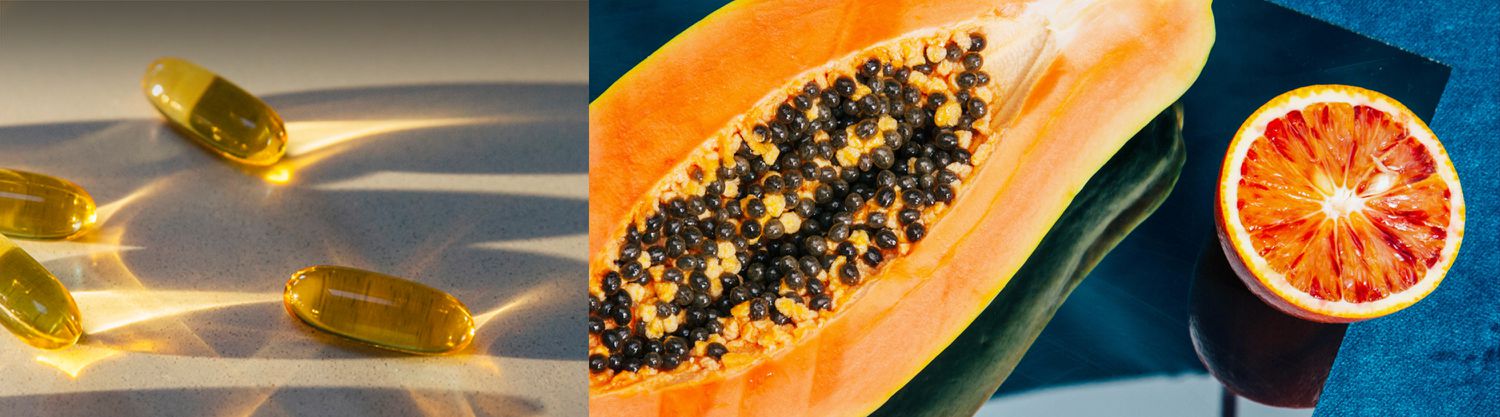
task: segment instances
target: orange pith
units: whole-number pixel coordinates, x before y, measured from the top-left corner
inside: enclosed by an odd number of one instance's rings
[[[1450,183],[1437,174],[1439,163],[1430,149],[1410,133],[1414,127],[1373,106],[1340,102],[1316,102],[1292,109],[1271,120],[1245,153],[1236,199],[1238,219],[1250,237],[1249,243],[1270,269],[1282,274],[1291,286],[1317,299],[1353,303],[1375,302],[1411,288],[1427,276],[1429,269],[1447,267],[1439,264],[1448,243],[1452,209]]]

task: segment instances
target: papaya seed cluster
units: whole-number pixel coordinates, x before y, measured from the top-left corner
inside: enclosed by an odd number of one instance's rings
[[[664,191],[625,229],[610,267],[591,278],[589,307],[590,371],[604,377],[721,366],[742,356],[790,342],[794,332],[826,317],[881,266],[923,240],[936,216],[955,199],[987,134],[995,88],[984,66],[985,37],[978,33],[960,33],[903,53],[880,53],[850,63],[849,68],[809,81],[750,124],[723,139],[715,153],[687,167],[683,181]]]

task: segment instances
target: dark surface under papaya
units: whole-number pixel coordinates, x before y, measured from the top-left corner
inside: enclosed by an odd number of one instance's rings
[[[969,327],[915,377],[876,411],[875,416],[944,416],[973,414],[1000,386],[1076,286],[1080,284],[1098,262],[1166,200],[1177,181],[1187,154],[1181,139],[1182,111],[1179,104],[1166,109],[1131,139],[1090,179],[1009,283]]]
[[[1315,406],[1339,350],[1348,325],[1312,322],[1287,315],[1267,304],[1250,291],[1232,269],[1217,239],[1206,243],[1200,254],[1189,306],[1189,327],[1195,349],[1206,368],[1228,389],[1238,395],[1260,403],[1281,407],[1309,408]]]

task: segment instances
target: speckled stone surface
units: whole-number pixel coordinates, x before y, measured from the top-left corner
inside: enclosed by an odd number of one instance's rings
[[[101,207],[101,228],[73,241],[17,241],[69,287],[80,305],[87,335],[78,346],[58,351],[39,351],[0,334],[0,415],[229,416],[586,415],[583,260],[587,209],[585,42],[581,33],[545,41],[514,39],[499,17],[583,31],[581,3],[468,5],[358,5],[339,10],[307,5],[232,5],[273,16],[279,6],[314,14],[272,25],[285,33],[254,37],[253,26],[229,18],[222,31],[163,41],[148,30],[57,34],[51,50],[24,42],[48,38],[18,31],[52,26],[31,20],[49,16],[97,19],[104,28],[128,27],[116,20],[152,16],[138,9],[117,14],[39,12],[28,5],[0,4],[0,78],[26,78],[29,92],[67,83],[80,73],[101,72],[97,90],[58,89],[79,94],[73,115],[58,97],[0,94],[0,113],[23,109],[0,119],[0,167],[48,173],[87,187]],[[456,356],[418,357],[376,350],[316,332],[285,313],[279,297],[290,273],[315,264],[344,265],[401,276],[450,292],[467,305],[480,323],[474,345]],[[168,128],[145,100],[138,83],[147,62],[166,53],[186,55],[259,94],[286,119],[292,139],[288,158],[271,169],[247,169],[227,163]],[[379,29],[426,39],[385,42],[393,34],[363,34],[373,41],[321,52],[365,63],[278,60],[289,56],[317,57],[323,36],[357,41],[366,23],[341,23],[340,17],[413,17]],[[563,56],[580,70],[539,79],[525,59]],[[14,65],[13,57],[56,59],[64,69]],[[214,41],[251,55],[280,47],[288,52],[253,59],[212,48]],[[151,4],[134,6],[206,19],[210,8],[170,11]],[[421,30],[435,23],[449,25],[426,35]],[[43,102],[51,111],[22,107]],[[445,65],[481,68],[432,70]]]

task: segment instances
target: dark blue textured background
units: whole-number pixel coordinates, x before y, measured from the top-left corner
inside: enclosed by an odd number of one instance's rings
[[[1345,1],[1275,0],[1271,1],[1452,67],[1452,71],[1326,27],[1256,1],[1221,0],[1214,6],[1221,33],[1203,76],[1185,98],[1190,161],[1172,198],[1082,284],[1003,388],[1001,394],[1059,384],[1147,373],[1202,372],[1188,345],[1184,320],[1187,276],[1201,242],[1211,234],[1211,183],[1229,135],[1257,105],[1281,92],[1304,84],[1337,82],[1364,86],[1390,94],[1422,115],[1445,144],[1463,179],[1469,222],[1461,256],[1443,285],[1423,302],[1396,315],[1351,326],[1317,415],[1500,415],[1500,285],[1489,272],[1497,270],[1495,225],[1496,191],[1500,178],[1485,168],[1500,160],[1490,143],[1500,129],[1497,110],[1500,1]],[[656,1],[591,3],[591,97],[599,95],[614,80],[677,33],[719,7],[725,1]],[[1099,310],[1115,311],[1102,323]],[[1286,14],[1286,23],[1273,21]]]
[[[1425,300],[1397,314],[1351,326],[1326,387],[1316,416],[1432,415],[1500,415],[1500,291],[1497,228],[1500,180],[1495,168],[1500,161],[1500,71],[1500,2],[1492,0],[1472,1],[1393,0],[1361,1],[1275,0],[1287,6],[1417,54],[1427,56],[1454,68],[1430,126],[1446,146],[1460,174],[1467,206],[1466,236],[1458,260],[1440,287]]]

